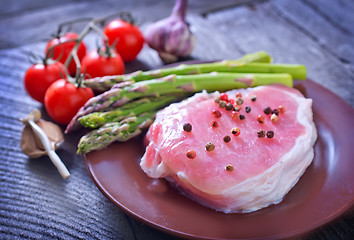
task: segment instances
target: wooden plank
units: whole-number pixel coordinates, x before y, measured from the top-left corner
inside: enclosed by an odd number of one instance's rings
[[[21,6],[20,2],[16,1],[12,4],[14,9],[15,13],[11,14],[0,17],[0,31],[7,34],[0,34],[0,49],[10,48],[40,41],[44,41],[50,39],[51,35],[55,33],[59,24],[66,21],[83,17],[88,17],[101,18],[116,13],[126,11],[131,12],[136,19],[138,24],[146,24],[168,17],[174,4],[174,0],[162,1],[144,0],[143,5],[140,0],[128,1],[121,1],[118,3],[113,0],[108,0],[85,2],[77,1],[60,4],[56,1],[50,4],[45,4],[41,7],[42,0],[31,1],[31,11],[25,10],[21,15],[14,14],[22,9],[26,9],[28,5]],[[234,0],[218,1],[208,0],[206,1],[190,1],[188,13],[203,14],[227,7],[256,1],[258,0]],[[81,31],[82,25],[78,24],[72,29],[75,31]],[[43,9],[44,6],[49,6]]]
[[[202,15],[200,16],[205,16],[214,12],[221,11],[225,9],[238,7],[239,6],[248,4],[253,3],[259,3],[264,1],[266,0],[225,0],[221,1],[209,0],[205,0],[203,1],[189,1],[189,9],[190,9],[192,13]]]
[[[35,11],[43,9],[57,8],[64,5],[78,3],[83,2],[80,0],[50,0],[52,1],[40,0],[25,1],[19,0],[14,0],[10,1],[7,1],[4,5],[0,10],[0,19],[12,16]],[[259,2],[265,0],[225,0],[221,1],[207,0],[201,1],[189,1],[188,8],[194,13],[198,13],[204,15],[213,12],[222,10],[222,9],[235,7],[243,4],[247,4],[251,2]],[[116,1],[110,1],[112,8],[118,8],[123,9],[128,8],[139,8],[139,5],[143,6],[152,5],[156,5],[156,1],[152,0],[144,0],[143,2],[140,0],[120,0],[118,4]],[[171,10],[175,0],[166,0],[162,2],[166,5],[166,10]],[[90,5],[104,2],[101,0],[91,0],[86,3]],[[168,14],[168,11],[165,13]]]
[[[354,46],[353,35],[343,32],[343,28],[338,28],[337,24],[326,20],[323,14],[320,15],[318,10],[314,9],[313,5],[304,4],[302,1],[279,1],[277,0],[272,2],[272,9],[277,10],[278,14],[281,14],[283,18],[316,41],[321,47],[345,63],[354,64]],[[354,30],[354,23],[349,19],[353,18],[353,11],[343,11],[341,13],[344,18],[343,22],[346,22],[346,25],[350,24],[352,26],[348,29]],[[336,3],[331,5],[336,6]]]
[[[138,20],[138,22],[144,22],[144,21],[148,12],[151,20],[156,20],[163,16],[165,11],[163,11],[164,7],[167,7],[166,4],[158,2],[159,5],[155,4],[148,5],[146,6],[137,4],[133,5],[135,1],[127,1],[127,5],[115,7],[117,3],[111,0],[107,0],[105,1],[93,2],[89,3],[85,2],[75,2],[73,3],[60,5],[54,8],[44,9],[45,10],[40,9],[23,14],[19,16],[14,16],[3,19],[0,20],[0,32],[4,32],[8,33],[0,35],[0,47],[1,49],[14,47],[45,40],[50,38],[50,35],[56,32],[58,24],[66,21],[83,17],[93,17],[95,18],[107,16],[122,11],[131,11]],[[78,24],[72,29],[75,31],[80,31],[84,25]],[[169,10],[172,7],[168,5]],[[12,29],[8,29],[10,25]]]
[[[12,0],[10,1],[3,1],[2,6],[0,9],[0,18],[2,18],[13,15],[17,15],[37,9],[46,9],[73,2],[74,1],[78,2],[81,0],[53,0],[49,1],[43,0],[28,1],[18,0]]]
[[[321,0],[303,0],[304,3],[310,7],[316,12],[333,25],[338,28],[346,34],[354,35],[354,1],[342,0],[333,1]]]

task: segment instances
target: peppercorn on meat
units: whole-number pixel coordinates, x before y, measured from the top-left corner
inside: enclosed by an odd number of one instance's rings
[[[278,85],[234,90],[224,93],[199,93],[190,98],[179,103],[173,104],[157,113],[155,122],[150,126],[147,136],[149,143],[140,165],[147,175],[153,178],[165,178],[174,186],[192,199],[206,206],[225,213],[244,212],[251,212],[281,202],[283,198],[296,183],[312,161],[314,154],[313,146],[317,137],[316,130],[312,117],[312,100],[304,98],[302,94],[295,89]]]

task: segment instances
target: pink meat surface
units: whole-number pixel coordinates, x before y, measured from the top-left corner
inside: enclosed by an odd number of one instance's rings
[[[235,99],[238,92],[242,94],[243,103],[240,107],[240,112],[246,119],[232,118],[232,112],[220,107],[214,100],[220,93],[209,94],[201,92],[184,101],[169,106],[158,113],[155,122],[151,125],[147,135],[149,142],[141,162],[141,166],[148,176],[155,178],[165,178],[180,189],[188,196],[204,205],[225,213],[240,212],[250,212],[280,202],[284,196],[298,180],[313,159],[313,145],[317,137],[315,128],[312,118],[312,99],[305,99],[297,90],[282,86],[262,86],[262,87],[234,90],[227,92],[229,99]],[[280,113],[276,122],[271,120],[271,114],[267,115],[262,110],[267,107],[277,109],[280,105],[284,106],[286,112]],[[258,137],[257,133],[260,129],[274,132],[274,137]],[[192,124],[191,132],[183,131],[183,125],[187,123]],[[197,157],[190,159],[186,155],[189,150],[195,151]],[[206,151],[206,143],[212,143],[216,148],[212,151]],[[240,129],[240,135],[236,136],[231,133],[231,129],[236,127]],[[221,117],[217,118],[213,114],[214,109],[221,112]],[[264,124],[256,120],[259,115],[264,116]],[[224,136],[230,136],[231,142],[224,142]],[[227,164],[233,167],[231,171],[226,169]],[[250,112],[246,113],[245,108],[250,107]],[[217,122],[218,126],[212,126],[213,121]],[[252,96],[256,96],[256,101],[251,100]]]

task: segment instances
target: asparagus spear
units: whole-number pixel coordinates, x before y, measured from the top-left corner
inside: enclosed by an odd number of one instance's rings
[[[287,73],[291,75],[293,79],[304,80],[306,79],[306,68],[304,65],[290,64],[278,64],[258,63],[249,63],[245,64],[236,66],[225,66],[227,67],[217,69],[216,71],[221,72],[247,73]]]
[[[304,65],[290,64],[280,64],[258,63],[247,63],[243,64],[239,63],[233,63],[230,61],[222,61],[224,62],[211,63],[207,64],[191,65],[185,65],[183,64],[176,68],[172,68],[167,70],[163,69],[145,72],[141,72],[140,77],[144,76],[147,79],[153,79],[153,77],[163,77],[171,74],[182,75],[188,75],[205,73],[216,72],[244,73],[288,73],[295,79],[303,80],[306,79],[306,69]],[[85,84],[92,88],[103,90],[107,90],[116,84],[115,80],[121,81],[122,80],[114,77],[116,76],[107,76],[100,79],[104,81],[97,86],[89,85]],[[137,81],[141,81],[141,79],[134,79]],[[108,78],[108,81],[103,80]],[[128,81],[127,79],[124,81]]]
[[[176,101],[179,98],[176,96],[163,96],[165,97],[153,98],[142,98],[132,102],[128,103],[117,109],[111,111],[105,112],[96,112],[83,116],[78,119],[82,126],[92,128],[96,128],[110,122],[118,122],[125,118],[139,115],[145,112],[149,112],[153,110],[159,109],[165,106],[169,103]]]
[[[98,99],[100,104],[107,105],[121,106],[134,99],[143,97],[154,96],[158,96],[167,94],[186,93],[192,93],[204,90],[211,91],[217,91],[215,90],[223,91],[236,88],[244,88],[279,83],[291,87],[293,83],[291,75],[287,74],[256,74],[234,73],[226,73],[212,72],[212,73],[192,75],[170,75],[163,78],[148,80],[134,83],[131,86],[120,89],[110,96],[110,98]]]
[[[142,130],[150,125],[155,117],[156,113],[154,110],[153,112],[142,114],[137,117],[132,117],[125,119],[120,122],[107,123],[97,129],[93,130],[87,134],[82,137],[79,142],[78,147],[77,153],[87,153],[94,150],[98,150],[103,148],[107,146],[111,143],[115,141],[126,141],[132,138],[141,133]]]
[[[116,107],[121,106],[135,99],[145,97],[157,97],[161,95],[171,94],[192,93],[204,90],[211,91],[223,91],[231,89],[252,87],[277,83],[292,87],[293,82],[290,74],[259,74],[237,73],[225,73],[213,72],[211,73],[192,75],[171,75],[161,78],[137,82],[129,86],[122,88],[114,88],[88,100],[85,105],[81,108],[68,125],[65,131],[66,133],[77,127],[77,119],[93,112],[98,112],[110,107]]]
[[[225,90],[237,88],[250,87],[275,83],[281,83],[290,87],[292,86],[292,77],[288,74],[245,74],[223,73],[204,74],[181,76],[171,75],[162,79],[149,80],[135,83],[131,86],[121,89],[114,99],[121,104],[128,103],[124,106],[129,110],[129,100],[142,97],[156,95],[161,95],[174,93],[195,92],[205,89],[210,91],[221,90]],[[141,129],[150,125],[156,113],[143,108],[148,106],[143,104],[141,112],[148,112],[137,117],[128,117],[119,122],[105,123],[99,128],[92,131],[80,139],[78,147],[78,153],[86,153],[93,150],[101,149],[115,141],[125,141],[141,133]],[[105,113],[99,113],[99,116],[105,116]],[[136,102],[131,103],[135,104]]]
[[[111,88],[115,84],[120,82],[129,81],[140,81],[163,77],[171,74],[182,75],[205,73],[208,73],[214,71],[223,71],[232,72],[236,71],[236,69],[244,64],[254,62],[266,63],[270,63],[271,61],[269,54],[263,51],[262,51],[251,54],[246,54],[241,58],[237,60],[226,60],[212,63],[192,64],[189,65],[183,64],[173,67],[147,71],[137,71],[133,73],[129,74],[113,76],[108,76],[89,79],[84,80],[84,84],[94,90],[103,92]],[[257,66],[255,66],[253,71],[257,72]],[[261,70],[265,68],[263,67]]]
[[[129,86],[122,88],[114,88],[88,100],[85,105],[81,108],[68,125],[65,131],[67,133],[76,127],[78,118],[91,113],[102,111],[110,107],[116,107],[121,106],[135,99],[145,97],[156,97],[167,94],[190,93],[201,91],[204,89],[208,91],[223,91],[236,88],[241,88],[252,87],[277,83],[292,87],[292,77],[288,74],[259,74],[237,73],[223,73],[214,72],[210,73],[193,75],[171,75],[161,78],[137,82]]]

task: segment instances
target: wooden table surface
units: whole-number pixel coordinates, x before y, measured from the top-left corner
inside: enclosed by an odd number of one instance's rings
[[[125,213],[107,199],[98,189],[88,174],[83,157],[75,154],[78,137],[74,134],[65,136],[65,143],[58,152],[72,174],[68,180],[63,181],[48,158],[30,159],[21,152],[20,144],[22,125],[18,120],[36,108],[41,110],[45,118],[49,120],[41,104],[31,99],[24,89],[23,77],[26,70],[30,65],[29,52],[43,55],[45,43],[56,30],[59,23],[81,17],[103,17],[120,11],[131,11],[143,31],[151,23],[169,15],[175,1],[140,0],[105,0],[101,1],[57,0],[50,1],[40,0],[24,1],[16,0],[10,1],[0,0],[0,7],[0,192],[0,239],[177,239],[177,237],[159,231],[138,221]],[[199,60],[235,59],[246,53],[262,50],[269,52],[276,62],[298,63],[306,65],[308,69],[308,77],[332,91],[354,106],[354,0],[297,0],[252,1],[248,0],[195,0],[190,2],[187,18],[194,30],[197,40],[196,46],[191,57]],[[302,239],[354,239],[354,212],[350,211],[332,222],[300,237]],[[155,51],[145,46],[137,60],[126,65],[127,71],[156,68],[163,65]],[[94,46],[94,37],[87,40],[90,47]]]

